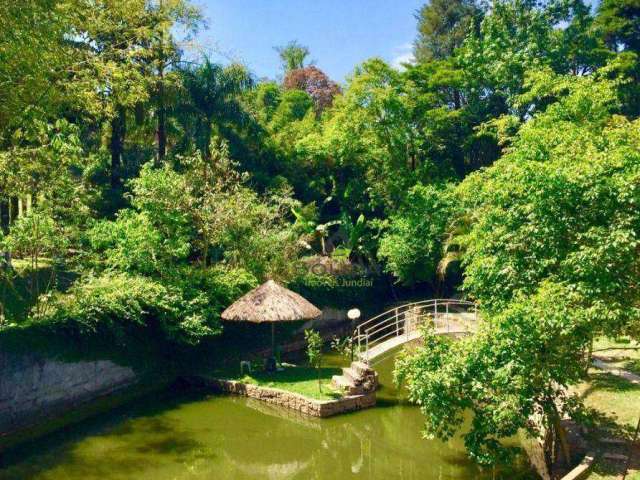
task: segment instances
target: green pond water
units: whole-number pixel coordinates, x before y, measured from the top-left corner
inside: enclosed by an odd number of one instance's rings
[[[126,406],[73,426],[0,455],[0,480],[111,480],[264,479],[268,480],[297,479],[337,480],[342,479],[535,479],[524,461],[508,471],[482,470],[467,459],[460,438],[446,443],[421,438],[422,418],[418,409],[407,404],[391,384],[392,359],[378,366],[382,388],[378,393],[379,407],[322,420],[310,418],[251,399],[172,390],[146,397]]]

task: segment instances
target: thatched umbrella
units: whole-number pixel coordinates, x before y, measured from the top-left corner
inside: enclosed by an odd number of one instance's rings
[[[272,351],[275,355],[275,323],[315,319],[321,315],[321,311],[300,295],[279,285],[272,280],[268,281],[244,295],[225,310],[221,316],[224,321],[245,321],[255,323],[262,323],[267,322],[271,323],[272,341]]]

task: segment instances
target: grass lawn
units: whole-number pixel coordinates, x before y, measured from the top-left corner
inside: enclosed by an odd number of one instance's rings
[[[595,369],[590,369],[588,381],[578,386],[576,390],[582,397],[586,406],[593,411],[595,427],[618,432],[605,435],[610,436],[622,436],[631,437],[640,416],[640,385],[635,385],[626,380],[611,374]],[[587,480],[616,480],[621,478],[624,462],[604,460],[600,455]],[[640,448],[636,448],[632,456],[632,467],[627,476],[627,480],[640,480]],[[605,450],[626,455],[628,451],[627,447],[605,447],[598,440],[603,434],[598,433],[590,440],[595,449],[600,449],[600,453]],[[607,353],[593,352],[599,355],[609,356],[613,348],[628,348],[629,342],[620,347],[616,346],[618,342],[600,341],[601,348],[608,348]],[[598,349],[597,345],[594,350]]]
[[[622,477],[620,477],[620,472],[618,468],[612,465],[600,463],[595,466],[593,471],[587,478],[587,480],[617,480]],[[629,472],[625,480],[640,480],[640,472]]]
[[[280,371],[270,373],[264,371],[255,363],[251,374],[241,374],[238,368],[216,368],[203,372],[203,376],[239,381],[244,383],[280,389],[300,394],[310,398],[321,400],[329,400],[339,398],[342,394],[331,387],[331,376],[341,374],[341,369],[330,360],[327,365],[320,369],[320,379],[322,386],[322,391],[319,390],[318,379],[318,373],[316,369],[308,366],[296,365],[285,363]]]
[[[589,372],[589,381],[579,386],[578,390],[582,397],[586,406],[595,410],[606,416],[609,421],[624,429],[632,429],[636,426],[640,412],[640,385],[634,385],[626,380],[611,374],[599,371],[594,369]]]
[[[320,379],[323,391],[319,392],[318,381],[318,373],[316,369],[304,364],[295,365],[288,363],[283,363],[283,370],[271,373],[263,371],[259,361],[254,362],[251,374],[241,374],[239,364],[234,362],[228,363],[226,367],[211,367],[200,370],[201,374],[207,377],[240,381],[245,383],[280,389],[300,394],[310,398],[321,400],[330,400],[338,398],[343,395],[331,387],[331,376],[342,374],[341,367],[348,364],[348,360],[332,352],[328,352],[323,355],[323,366],[320,370]]]
[[[283,368],[285,370],[272,373],[262,372],[254,372],[250,375],[246,375],[235,379],[245,383],[255,384],[261,386],[276,388],[301,394],[307,397],[322,400],[328,400],[340,398],[341,394],[337,391],[331,388],[331,376],[341,373],[340,369],[328,367],[320,368],[320,381],[322,385],[322,391],[319,390],[318,373],[315,368],[300,366],[288,366]]]

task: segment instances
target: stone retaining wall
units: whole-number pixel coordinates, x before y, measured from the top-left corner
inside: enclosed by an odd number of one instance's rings
[[[138,378],[131,368],[119,366],[112,362],[104,360],[86,361],[67,363],[34,355],[18,355],[0,352],[0,436],[33,426],[48,418],[56,417],[100,397],[112,394],[136,383]]]
[[[224,380],[200,377],[186,379],[190,383],[211,388],[217,392],[246,396],[294,410],[310,416],[325,418],[342,413],[359,410],[374,406],[376,402],[375,392],[362,395],[346,396],[339,399],[326,401],[311,399],[299,394],[278,389],[243,383],[231,380]]]

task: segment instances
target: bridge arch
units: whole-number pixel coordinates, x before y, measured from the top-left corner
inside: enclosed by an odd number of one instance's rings
[[[353,333],[352,342],[359,360],[368,365],[372,365],[383,359],[387,354],[401,345],[418,339],[421,335],[421,326],[431,325],[438,334],[459,336],[470,334],[475,330],[478,319],[477,303],[456,299],[430,299],[406,304],[388,310],[373,317],[357,326]]]

